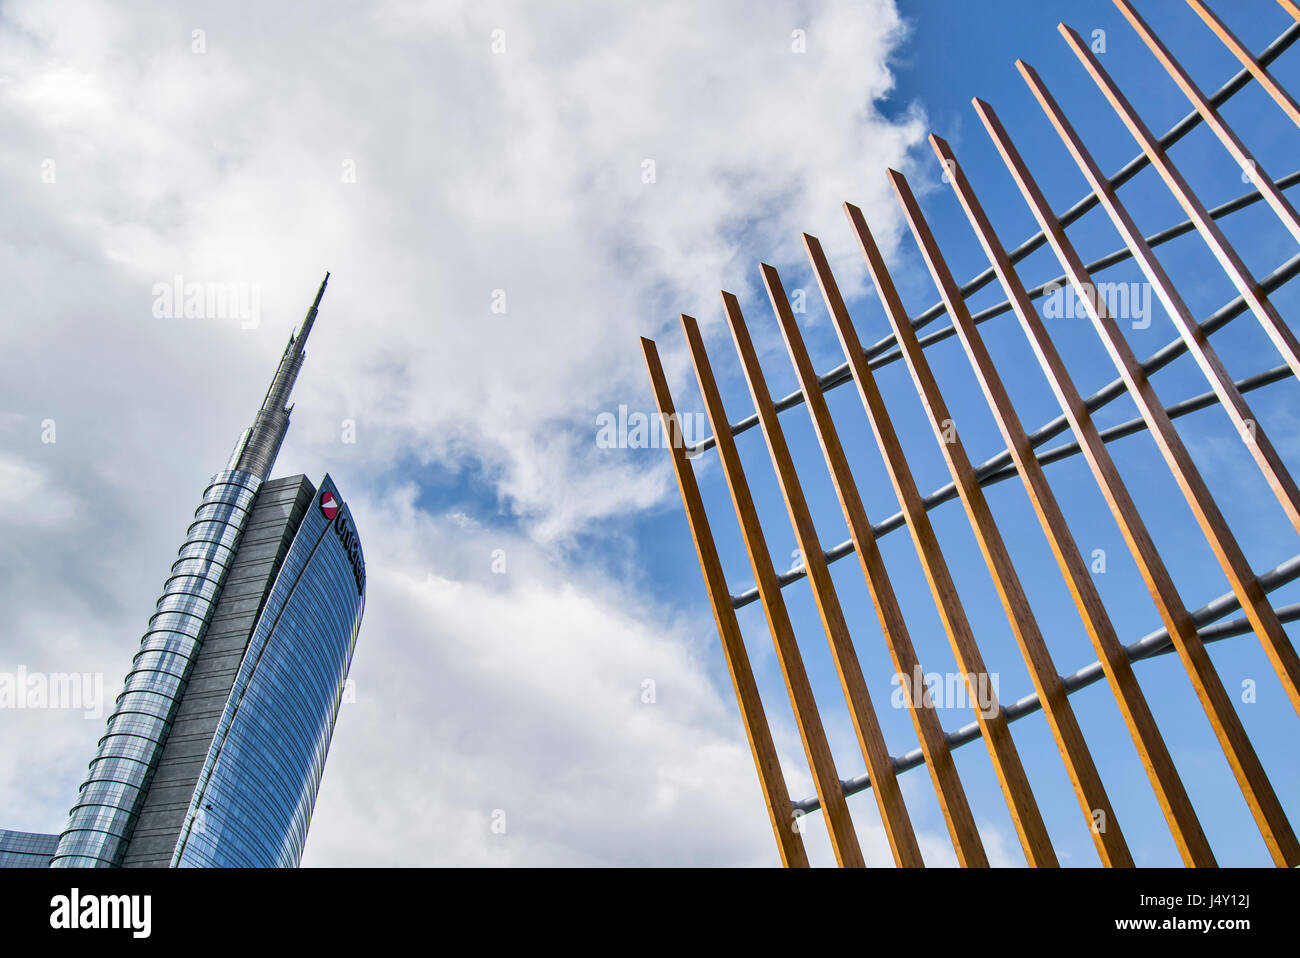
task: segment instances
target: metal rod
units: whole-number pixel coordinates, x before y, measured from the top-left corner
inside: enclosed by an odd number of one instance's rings
[[[877,786],[874,792],[896,864],[902,867],[920,867],[924,864],[908,812],[890,762],[890,757],[842,610],[791,455],[782,430],[738,300],[729,292],[721,293],[726,316],[795,535],[809,573],[810,584],[866,765]]]
[[[1173,54],[1155,34],[1128,0],[1114,0],[1115,4],[1197,112],[1238,164],[1244,174],[1256,187],[1293,237],[1300,241],[1300,217],[1230,126],[1209,102],[1191,77]]]
[[[1278,865],[1300,865],[1300,846],[1228,695],[1188,617],[1171,577],[1110,457],[1040,319],[1036,313],[1019,318],[1084,451],[1096,479],[1143,574],[1144,579],[1179,650],[1181,658],[1271,854]],[[1266,646],[1271,638],[1268,619],[1282,630],[1257,581],[1244,560],[1142,370],[1105,307],[1066,233],[992,108],[976,98],[975,107],[1005,164],[1067,273],[1168,464],[1237,593]]]
[[[1266,333],[1296,375],[1300,377],[1300,341],[1258,285],[1241,257],[1216,222],[1211,218],[1189,185],[1085,42],[1070,28],[1062,24],[1058,28],[1075,54],[1149,159],[1175,198],[1195,223],[1198,231],[1239,292],[1244,297]],[[1300,218],[1271,183],[1253,172],[1252,178],[1262,192],[1266,185],[1270,191],[1266,196],[1295,238],[1300,240]],[[1231,131],[1220,121],[1211,125],[1219,131],[1230,135]],[[1205,105],[1207,117],[1217,115]],[[1134,11],[1129,20],[1139,23]],[[1275,193],[1277,203],[1269,198]]]
[[[996,455],[974,470],[982,485],[990,485],[1015,477],[1015,466],[1008,463],[1011,454],[1004,452]],[[1291,377],[1291,370],[1283,365],[1239,380],[1233,383],[1241,393],[1249,392]],[[1216,405],[1218,398],[1214,392],[1208,392],[1167,406],[1166,413],[1173,419]],[[1145,431],[1147,427],[1145,420],[1139,417],[1100,431],[1099,436],[1107,442]],[[1045,465],[1066,459],[1080,452],[1079,442],[1072,441],[1035,455],[1039,463]],[[1059,417],[1029,436],[1031,446],[1041,444],[1069,427],[1064,417]],[[956,485],[950,482],[924,497],[922,501],[928,511],[957,497]],[[871,527],[875,536],[882,536],[903,526],[905,521],[901,510]],[[829,563],[853,554],[855,548],[851,539],[828,549],[824,555]],[[737,609],[758,600],[757,590],[749,589],[732,597],[733,604]],[[803,578],[805,571],[801,568],[778,574],[778,582],[783,587]],[[1087,400],[1084,405],[1094,411],[1092,400]]]
[[[764,265],[762,269],[765,284],[796,374],[808,397],[807,407],[850,532],[895,669],[902,676],[921,676],[923,672],[905,621],[831,415],[813,371],[812,363],[776,270]],[[923,683],[903,682],[902,686],[911,717],[959,863],[964,867],[986,867],[988,862],[975,821],[933,704]]]
[[[1134,220],[1123,203],[1104,179],[1093,157],[1055,99],[1032,67],[1022,61],[1016,61],[1019,70],[1082,173],[1100,198],[1101,203],[1161,301],[1192,356],[1204,374],[1234,426],[1296,530],[1300,533],[1300,490],[1211,344],[1204,331],[1195,320],[1167,273],[1143,238]]]
[[[860,867],[865,864],[847,805],[840,788],[835,764],[789,616],[779,588],[763,532],[734,440],[724,433],[718,448],[723,471],[741,529],[748,556],[762,595],[764,609],[819,798],[827,812],[827,825],[836,859],[841,866]],[[693,318],[683,314],[681,320],[707,414],[715,427],[726,424],[726,414],[698,326]]]
[[[1215,858],[1100,595],[1043,469],[1043,458],[1036,455],[975,323],[965,313],[965,305],[958,299],[948,305],[968,357],[993,412],[1029,498],[1049,543],[1130,733],[1185,864],[1192,866],[1214,866]],[[998,273],[1018,313],[1030,313],[1034,308],[1018,278],[979,200],[946,141],[932,134],[929,139],[936,155],[949,174],[948,179],[987,256]]]
[[[1032,867],[1054,867],[1059,864],[1022,763],[993,690],[988,672],[936,534],[921,501],[912,472],[874,377],[858,347],[857,335],[834,278],[823,258],[816,263],[819,283],[843,350],[852,365],[853,376],[897,498],[905,514],[909,530],[955,658],[974,700],[980,704],[977,714],[992,763],[1027,860]],[[853,228],[882,305],[902,325],[907,325],[907,317],[885,263],[859,209],[847,203],[844,208]]]
[[[1134,862],[1111,804],[1006,545],[961,441],[961,435],[913,330],[907,322],[887,311],[941,452],[960,493],[960,497],[1039,698],[1046,703],[1045,714],[1103,865],[1110,867],[1132,867]],[[963,335],[963,342],[973,346],[974,326],[948,265],[905,177],[891,169],[887,172],[911,231],[951,317]],[[1017,421],[1014,443],[1008,447],[1019,465],[1033,462],[1032,448]],[[989,401],[990,410],[1003,429],[1010,404],[997,379],[998,401]],[[977,364],[977,375],[998,379],[981,341],[977,347],[983,360]],[[1028,484],[1030,496],[1046,491],[1045,479],[1038,488]],[[1075,549],[1079,568],[1087,571]]]
[[[1227,593],[1191,614],[1193,621],[1201,627],[1198,634],[1203,642],[1213,642],[1252,632],[1249,620],[1241,617],[1213,625],[1208,625],[1239,607],[1233,594]],[[1126,646],[1124,655],[1132,662],[1167,654],[1176,651],[1166,629],[1161,628]],[[1104,668],[1100,662],[1094,662],[1063,678],[1066,689],[1071,694],[1104,679]],[[1300,554],[1260,578],[1268,590],[1272,591],[1300,577]],[[1030,694],[1006,706],[1004,710],[1009,721],[1016,721],[1040,710],[1042,706],[1036,694]],[[947,735],[948,744],[954,749],[980,739],[978,723],[971,722]],[[924,764],[925,758],[920,749],[914,749],[894,759],[895,772],[901,773]],[[860,775],[843,783],[844,795],[851,796],[871,787],[869,776]],[[1300,603],[1280,607],[1277,614],[1285,622],[1300,621]],[[794,802],[794,808],[809,813],[819,807],[815,796]]]
[[[1300,37],[1300,21],[1281,33],[1257,58],[1262,66],[1270,64]],[[1156,141],[1165,149],[1177,142],[1203,120],[1194,109]],[[1210,105],[1220,106],[1244,87],[1252,79],[1250,71],[1242,69],[1209,98]],[[1139,153],[1107,180],[1116,189],[1151,163],[1145,153]],[[1090,192],[1059,216],[1061,223],[1068,226],[1094,207],[1098,200]],[[1017,263],[1037,250],[1045,243],[1041,230],[1010,252],[1011,262]],[[987,269],[961,287],[962,297],[969,297],[993,281],[995,274],[992,269]],[[823,389],[830,389],[849,381],[848,365],[842,364],[820,378]],[[1226,215],[1261,199],[1258,191],[1254,191],[1216,209],[1212,216]],[[944,303],[938,302],[911,320],[913,327],[919,330],[945,312]],[[751,416],[728,426],[733,436],[758,425],[756,417]],[[1171,235],[1159,240],[1154,236],[1148,239],[1153,246],[1190,230],[1189,222],[1162,231]],[[794,393],[775,402],[779,412],[802,403],[802,393]],[[715,437],[709,436],[688,448],[688,455],[693,456],[714,446]],[[892,336],[868,348],[868,357],[872,358],[892,345]],[[1294,185],[1300,175],[1299,170],[1277,184],[1284,188]],[[1121,250],[1102,260],[1117,257],[1114,262],[1127,258],[1127,250]],[[1004,312],[1009,306],[1004,302],[999,308]],[[1099,268],[1098,264],[1090,264],[1089,269]],[[1285,5],[1290,0],[1279,0]]]
[[[1241,596],[1244,612],[1255,624],[1257,634],[1296,711],[1300,714],[1300,658],[1257,582],[1242,551],[1143,371],[1139,369],[1128,345],[1086,270],[1067,268],[1079,297],[1148,425],[1149,429],[1233,588]],[[1127,124],[1151,154],[1153,164],[1164,173],[1174,172],[1166,181],[1182,201],[1189,200],[1188,210],[1194,219],[1201,205],[1149,137],[1144,126],[1106,72],[1077,34],[1062,24],[1061,33]],[[1221,261],[1238,263],[1234,282],[1254,308],[1267,330],[1276,329],[1275,340],[1293,372],[1300,376],[1300,344],[1266,298],[1256,292],[1256,284],[1225,239],[1219,247]],[[1259,446],[1259,455],[1273,451],[1252,420],[1243,424],[1247,445]],[[1059,257],[1077,262],[1077,254],[1063,233],[1052,240]],[[1281,484],[1285,470],[1267,476]],[[1215,224],[1208,222],[1208,227],[1221,237]],[[1214,235],[1206,235],[1207,242],[1218,243]],[[1300,860],[1300,843],[1296,844],[1296,856]],[[1289,352],[1283,341],[1295,347]]]
[[[809,867],[801,832],[791,814],[789,793],[738,622],[730,601],[724,573],[694,472],[684,453],[680,425],[656,346],[651,340],[642,338],[641,343],[648,374],[670,450],[675,474],[703,575],[720,641],[736,695],[764,799],[783,865],[787,867]]]
[[[1250,52],[1247,48],[1202,0],[1185,0],[1188,4],[1243,65],[1243,66],[1297,126],[1300,126],[1300,107],[1278,83],[1267,70]]]
[[[874,371],[901,358],[894,337],[891,333],[864,350]],[[1262,197],[1256,189],[1209,210],[1209,216],[1218,219],[1261,201]],[[1150,247],[1154,247],[1194,231],[1197,226],[1190,218],[1144,238]],[[1300,260],[1294,258],[1259,282],[1260,289],[1267,294],[1295,275]],[[1087,264],[1087,270],[1095,273],[1116,265],[1132,257],[1132,251],[1126,245]],[[825,391],[851,381],[848,364],[844,362],[818,377],[818,382]],[[1063,274],[1027,290],[1030,299],[1037,299],[1068,284],[1068,277]],[[1004,300],[973,314],[974,322],[981,323],[1011,310],[1010,300]],[[925,348],[955,335],[954,327],[949,324],[919,338]],[[774,402],[778,412],[793,408],[803,403],[803,392],[796,391]],[[731,424],[732,436],[743,433],[757,424],[757,417],[750,416]],[[714,437],[710,436],[688,447],[688,457],[697,456],[714,445]],[[1300,184],[1300,169],[1276,181],[1280,188],[1287,189]],[[1232,318],[1248,309],[1248,304],[1239,296],[1230,303],[1237,306]],[[1277,277],[1284,270],[1289,270],[1280,282]],[[1206,322],[1207,333],[1213,331]]]

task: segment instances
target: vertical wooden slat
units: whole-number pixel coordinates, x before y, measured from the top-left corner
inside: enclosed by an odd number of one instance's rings
[[[1296,711],[1300,714],[1300,659],[1231,531],[1117,324],[1109,315],[1095,285],[1063,233],[1059,245],[1075,260],[1079,294],[1112,359],[1125,382],[1198,521]],[[1190,337],[1189,347],[1209,376],[1217,368],[1217,378],[1210,377],[1217,393],[1223,390],[1229,401],[1235,393],[1238,405],[1225,404],[1231,416],[1245,410],[1239,426],[1246,444],[1258,457],[1285,508],[1300,497],[1293,484],[1287,489],[1290,477],[1220,363],[1203,333],[1194,322],[1179,329]],[[1039,94],[1047,92],[1030,67],[1022,65],[1022,72],[1046,110],[1048,105]],[[1082,141],[1075,135],[1066,142],[1078,160],[1084,157]],[[1064,138],[1064,117],[1058,108],[1048,113]],[[1145,272],[1155,262],[1149,254],[1141,263]],[[1109,211],[1119,207],[1101,196]],[[1130,221],[1131,234],[1141,242],[1140,235]],[[1179,323],[1176,311],[1171,316]]]
[[[1297,126],[1300,126],[1300,106],[1258,61],[1247,48],[1202,0],[1185,0],[1188,4],[1251,74],[1260,85]]]
[[[798,645],[780,589],[741,461],[696,320],[682,313],[681,320],[705,407],[716,441],[724,475],[740,525],[795,716],[837,860],[842,867],[860,867],[864,864],[858,840]]]
[[[723,306],[807,572],[810,584],[872,784],[872,788],[896,863],[902,867],[920,867],[924,864],[889,754],[811,515],[764,376],[737,298],[732,293],[722,292]]]
[[[1276,795],[1187,612],[1135,508],[1073,387],[1063,388],[1065,369],[1047,342],[1040,322],[1027,330],[1089,460],[1146,579],[1174,643],[1182,657],[1272,857],[1279,864],[1300,865],[1300,847]],[[1203,529],[1213,506],[1172,425],[1097,292],[1084,265],[991,107],[976,98],[974,106],[1083,303],[1188,500],[1202,506]],[[1231,539],[1219,516],[1212,541]],[[1234,574],[1234,588],[1245,585],[1239,572]]]
[[[1011,558],[931,368],[907,315],[886,309],[890,323],[995,584],[1085,818],[1103,864],[1109,867],[1133,867],[1132,857],[1098,771]],[[929,226],[905,178],[892,168],[887,174],[950,317],[971,324],[969,312]]]
[[[764,282],[775,312],[846,521],[893,662],[909,706],[909,712],[961,867],[988,867],[988,860],[943,730],[924,683],[916,680],[923,672],[870,523],[813,366],[777,272],[770,266],[762,265]],[[815,239],[804,235],[810,258],[822,255]]]
[[[902,509],[957,662],[963,673],[972,701],[980,705],[992,686],[985,666],[904,453],[837,286],[823,257],[815,266],[820,285]],[[993,701],[988,709],[977,707],[974,711],[1025,854],[1030,866],[1056,866],[1058,862],[1000,704]],[[859,240],[880,296],[889,309],[903,309],[870,234],[859,232]],[[845,204],[851,223],[861,218],[855,207]]]
[[[1132,218],[1063,111],[1034,69],[1022,61],[1016,61],[1019,70],[1160,299],[1191,354],[1197,362],[1295,528],[1300,533],[1300,490],[1204,333]]]
[[[1195,226],[1284,359],[1294,375],[1300,378],[1300,341],[1279,314],[1222,230],[1169,159],[1167,154],[1084,42],[1073,30],[1063,24],[1058,29],[1117,113]],[[1274,185],[1256,169],[1250,173],[1267,200]]]
[[[949,308],[955,328],[983,390],[1097,654],[1183,860],[1188,866],[1215,866],[1215,859],[1166,745],[1067,522],[979,332],[963,303],[960,309]],[[1037,314],[1009,258],[948,144],[934,134],[929,140],[1019,319],[1026,328],[1037,322]]]
[[[1117,6],[1205,122],[1251,180],[1293,236],[1300,242],[1300,216],[1249,150],[1206,97],[1171,52],[1150,28],[1128,0],[1113,0]]]
[[[641,343],[647,370],[669,446],[674,470],[724,653],[782,862],[787,867],[807,867],[809,863],[799,827],[792,814],[792,804],[732,602],[693,469],[685,454],[679,422],[655,343],[642,337]]]

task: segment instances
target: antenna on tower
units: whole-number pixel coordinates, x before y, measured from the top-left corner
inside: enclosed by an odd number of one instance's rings
[[[314,324],[330,275],[327,271],[296,335],[291,335],[265,397],[252,425],[242,435],[231,458],[228,468],[251,473],[263,480],[268,476],[276,458],[288,427],[291,408],[288,401],[305,357],[304,346]]]

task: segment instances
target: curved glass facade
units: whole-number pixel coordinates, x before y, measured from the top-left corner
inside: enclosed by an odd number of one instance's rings
[[[303,518],[256,623],[203,766],[172,861],[172,866],[293,867],[300,861],[363,612],[365,585],[364,560],[350,514],[328,474]]]
[[[209,484],[159,600],[98,747],[51,862],[51,867],[113,867],[120,863],[193,664],[262,480],[243,471],[228,470],[218,474]]]
[[[0,829],[0,868],[43,868],[48,867],[58,844],[58,835]]]

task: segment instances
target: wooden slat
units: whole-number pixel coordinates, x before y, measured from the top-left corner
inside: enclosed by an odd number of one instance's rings
[[[1188,614],[1106,450],[1072,386],[1064,388],[1066,371],[1050,345],[1040,322],[1027,329],[1037,353],[1132,550],[1227,757],[1272,857],[1279,864],[1300,865],[1300,847],[1273,789]],[[975,108],[1090,316],[1188,500],[1202,506],[1197,514],[1204,529],[1212,517],[1213,503],[1142,370],[1100,298],[1083,263],[991,107],[976,98]],[[1212,541],[1231,541],[1220,515],[1215,526],[1206,530]],[[1246,584],[1236,571],[1234,589]]]
[[[1190,866],[1215,866],[1215,859],[1174,763],[1068,524],[975,323],[963,303],[959,309],[949,308],[949,313],[1017,469],[1111,687],[1184,863]],[[932,134],[929,140],[1020,321],[1027,328],[1037,322],[1037,314],[1007,254],[947,142]]]
[[[1146,276],[1174,323],[1189,352],[1197,362],[1295,528],[1300,533],[1300,490],[1204,333],[1132,218],[1061,108],[1032,67],[1020,60],[1018,68]]]
[[[665,436],[669,438],[670,455],[724,653],[782,862],[787,867],[807,867],[809,863],[799,827],[793,816],[793,807],[749,660],[693,469],[685,454],[680,425],[654,341],[642,337],[641,343],[648,374],[656,400]]]
[[[682,313],[681,320],[707,414],[716,440],[722,467],[758,587],[816,789],[838,864],[847,867],[860,867],[865,864],[797,641],[790,621],[735,442],[696,320]]]
[[[765,286],[777,318],[828,468],[897,674],[900,679],[918,739],[961,867],[988,867],[988,860],[939,718],[924,684],[919,682],[920,702],[914,699],[914,677],[924,674],[866,512],[821,387],[778,274],[771,266],[762,266]],[[805,234],[804,239],[810,258],[815,261],[823,255],[817,240]]]
[[[1202,0],[1185,0],[1188,4],[1251,74],[1260,85],[1297,126],[1300,126],[1300,106],[1258,61],[1248,49]]]
[[[992,684],[933,529],[899,441],[833,276],[822,258],[817,277],[874,432],[955,657],[973,701],[981,703],[980,687],[987,694]],[[1058,863],[1000,704],[994,701],[989,709],[975,707],[975,714],[1029,865],[1055,867]],[[858,238],[878,292],[888,310],[903,311],[890,277],[857,208],[845,203],[851,223],[858,228]]]
[[[738,300],[732,293],[722,292],[723,305],[798,544],[810,584],[872,784],[872,792],[875,797],[895,861],[901,867],[922,867],[924,863],[889,754],[868,690],[802,487]]]
[[[1080,275],[1093,293],[1083,302],[1150,428],[1152,434],[1184,494],[1297,712],[1300,713],[1300,658],[1214,500],[1114,319],[1105,313],[1105,307],[1080,260]],[[1180,301],[1169,295],[1174,289],[1130,219],[1123,217],[1126,244],[1135,239],[1145,250],[1145,257],[1135,254],[1145,273],[1163,281],[1157,288],[1191,351],[1204,370],[1262,469],[1296,528],[1300,532],[1300,493],[1262,430],[1197,324]],[[1064,140],[1095,188],[1106,183],[1094,162],[1089,170],[1082,161],[1092,159],[1033,69],[1021,61],[1020,70]],[[1111,214],[1123,212],[1108,186],[1100,198]]]
[[[906,315],[886,309],[890,323],[991,574],[1064,763],[1103,865],[1110,867],[1132,867],[1134,863],[1115,813],[1004,541],[916,333]],[[887,173],[908,223],[954,325],[963,322],[973,329],[969,311],[929,226],[904,176],[892,169]]]
[[[1294,375],[1300,378],[1300,342],[1260,287],[1231,243],[1152,134],[1079,35],[1063,24],[1058,28],[1076,55],[1094,80],[1197,229],[1282,356]],[[1275,192],[1281,197],[1274,184],[1256,168],[1250,175],[1267,200]],[[1300,220],[1292,234],[1300,240]],[[1290,209],[1283,196],[1282,203]],[[1281,209],[1269,200],[1276,210]]]
[[[1300,21],[1300,7],[1292,0],[1278,0],[1279,3],[1295,20]]]
[[[1117,6],[1205,122],[1254,184],[1294,238],[1300,241],[1300,216],[1249,150],[1199,88],[1177,59],[1150,28],[1128,0],[1113,0]]]

